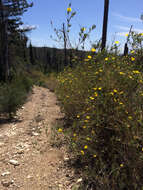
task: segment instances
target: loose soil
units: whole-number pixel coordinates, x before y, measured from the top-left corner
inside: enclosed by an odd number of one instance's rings
[[[0,186],[0,190],[18,190],[16,189],[25,190],[71,190],[74,182],[74,171],[66,167],[67,155],[66,148],[62,146],[58,148],[52,146],[50,141],[51,137],[51,128],[54,127],[56,120],[62,119],[63,115],[60,110],[60,108],[57,103],[57,100],[55,94],[44,88],[35,86],[33,89],[32,93],[22,108],[17,111],[16,117],[14,121],[6,122],[0,120]],[[11,160],[18,161],[18,165],[14,165],[9,162]]]

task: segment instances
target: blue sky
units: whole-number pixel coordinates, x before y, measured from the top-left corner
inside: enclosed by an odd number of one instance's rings
[[[52,20],[55,27],[60,28],[62,24],[66,19],[66,10],[70,1],[72,4],[72,10],[77,12],[76,16],[74,17],[72,22],[71,39],[74,45],[78,38],[79,27],[83,27],[88,28],[95,23],[96,29],[92,33],[90,37],[91,41],[93,42],[100,39],[102,34],[103,13],[104,9],[104,0],[87,0],[89,1],[81,0],[33,0],[34,6],[27,11],[23,16],[23,20],[26,25],[31,25],[36,27],[36,29],[30,32],[28,35],[31,40],[33,45],[38,46],[61,47],[61,46],[51,39],[50,35],[54,34],[53,30],[51,26],[50,21]],[[140,17],[143,12],[143,0],[110,0],[109,10],[108,25],[107,43],[110,44],[117,39],[122,45],[126,39],[125,35],[129,30],[131,25],[133,25],[133,29],[138,32],[143,32],[143,21],[141,21]],[[87,42],[86,47],[87,49],[90,48],[90,44]]]

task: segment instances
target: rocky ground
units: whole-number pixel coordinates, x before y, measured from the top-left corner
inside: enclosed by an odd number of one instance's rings
[[[51,129],[56,121],[57,120],[63,117],[63,115],[60,111],[60,107],[58,106],[55,94],[44,88],[35,86],[32,93],[25,104],[22,108],[18,110],[15,120],[8,122],[2,118],[0,121],[0,186],[0,190],[14,190],[18,189],[23,190],[67,190],[78,189],[72,186],[79,183],[82,179],[75,180],[74,173],[73,169],[66,166],[66,163],[69,159],[65,147],[58,148],[51,146],[50,138],[51,134]]]

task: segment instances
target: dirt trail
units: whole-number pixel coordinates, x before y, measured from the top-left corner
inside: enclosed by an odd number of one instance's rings
[[[33,92],[29,99],[21,109],[17,113],[17,121],[10,123],[0,124],[0,190],[8,190],[6,189],[14,190],[18,189],[23,190],[65,190],[70,190],[72,185],[73,179],[73,171],[69,170],[63,166],[67,156],[64,148],[59,149],[52,147],[49,141],[50,131],[51,127],[55,120],[63,117],[63,116],[57,103],[56,96],[51,92],[47,89],[40,87],[34,87]]]

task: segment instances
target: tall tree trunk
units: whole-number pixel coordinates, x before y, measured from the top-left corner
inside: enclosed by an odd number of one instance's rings
[[[102,39],[101,50],[104,50],[106,46],[107,31],[108,17],[109,4],[109,0],[104,0],[104,13],[103,24],[102,35]]]
[[[5,81],[7,81],[9,77],[9,69],[8,54],[8,34],[7,30],[8,26],[8,21],[6,18],[5,23],[5,34],[4,45],[5,43],[4,52],[4,62],[5,70],[4,68],[5,72]]]
[[[6,14],[6,10],[7,12],[8,15],[8,9],[7,11],[6,9],[3,5],[3,4],[2,0],[0,0],[0,19],[2,27],[0,33],[1,31],[1,52],[2,50],[0,61],[1,61],[0,63],[1,65],[0,66],[1,68],[0,73],[1,71],[0,75],[0,79],[4,81],[7,81],[9,77],[9,71],[8,54],[8,16]]]

